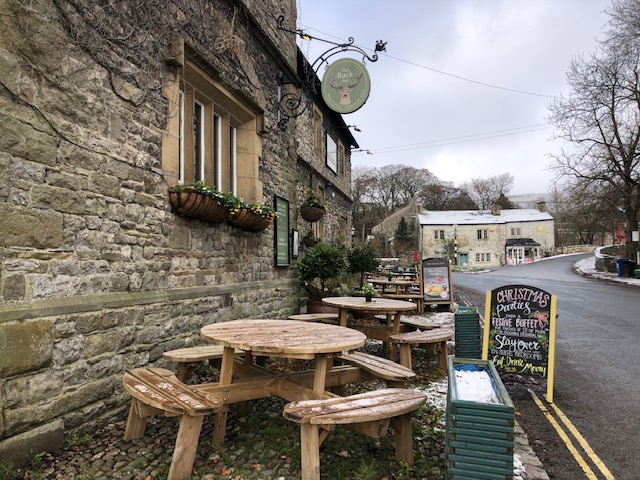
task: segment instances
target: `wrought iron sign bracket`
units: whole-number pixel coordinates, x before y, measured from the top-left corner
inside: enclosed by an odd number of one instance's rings
[[[339,43],[309,35],[301,29],[293,30],[284,27],[285,16],[281,15],[277,19],[277,29],[283,31],[294,34],[307,41],[316,40],[333,45],[323,53],[311,64],[309,70],[305,62],[305,74],[303,80],[291,82],[285,82],[283,73],[279,73],[277,78],[278,84],[278,125],[281,130],[286,129],[290,118],[295,118],[303,114],[307,110],[307,105],[297,91],[283,93],[283,85],[294,85],[308,93],[317,93],[317,72],[322,64],[328,64],[330,58],[337,54],[349,51],[354,51],[362,55],[362,63],[366,65],[366,61],[373,62],[378,61],[378,52],[385,52],[387,42],[378,39],[374,48],[374,53],[370,55],[360,47],[354,44],[354,38],[350,37],[346,43]]]

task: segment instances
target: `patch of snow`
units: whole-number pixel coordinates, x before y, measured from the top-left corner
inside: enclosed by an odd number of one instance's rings
[[[492,381],[487,371],[481,370],[476,371],[466,370],[461,370],[455,369],[455,384],[458,400],[473,401],[481,403],[500,403],[499,399],[495,392]]]

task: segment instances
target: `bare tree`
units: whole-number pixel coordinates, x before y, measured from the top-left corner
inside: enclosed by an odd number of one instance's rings
[[[561,176],[576,178],[584,188],[602,192],[598,199],[611,211],[618,210],[624,212],[626,220],[625,234],[630,241],[632,230],[636,229],[640,200],[639,144],[640,140],[640,39],[637,28],[640,18],[640,9],[634,0],[614,0],[612,9],[608,12],[612,17],[606,39],[599,42],[599,48],[587,57],[578,57],[573,60],[567,74],[567,81],[572,90],[568,95],[557,98],[549,104],[550,122],[557,128],[553,136],[568,141],[571,147],[552,155],[552,167]]]
[[[468,195],[481,210],[488,209],[495,204],[501,196],[506,197],[512,187],[514,180],[514,176],[509,173],[504,173],[487,178],[475,178],[461,185],[461,189],[465,190]]]

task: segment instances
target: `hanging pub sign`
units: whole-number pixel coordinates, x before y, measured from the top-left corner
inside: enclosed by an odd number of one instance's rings
[[[453,291],[453,287],[451,283],[451,264],[449,259],[443,258],[429,258],[422,261],[421,266],[421,280],[424,304],[449,304],[451,312],[454,308]]]
[[[341,114],[346,114],[354,112],[363,106],[367,100],[370,92],[370,77],[364,65],[360,62],[354,59],[348,58],[344,58],[335,61],[326,69],[322,79],[321,88],[322,96],[325,102],[330,109]]]
[[[547,382],[547,400],[552,403],[555,360],[556,310],[557,298],[546,291],[534,287],[522,285],[508,285],[486,292],[485,320],[482,358],[492,360],[497,369],[506,373],[518,374],[523,376],[545,378]]]

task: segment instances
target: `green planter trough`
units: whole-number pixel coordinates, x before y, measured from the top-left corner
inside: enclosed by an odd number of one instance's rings
[[[480,324],[480,317],[477,308],[472,306],[457,306],[454,313],[455,331],[455,356],[461,358],[480,359],[482,352]]]
[[[513,479],[513,469],[515,411],[514,406],[494,366],[492,361],[449,357],[448,369],[449,383],[447,400],[445,450],[447,470],[446,478],[454,480],[476,480],[483,479],[492,480]]]

